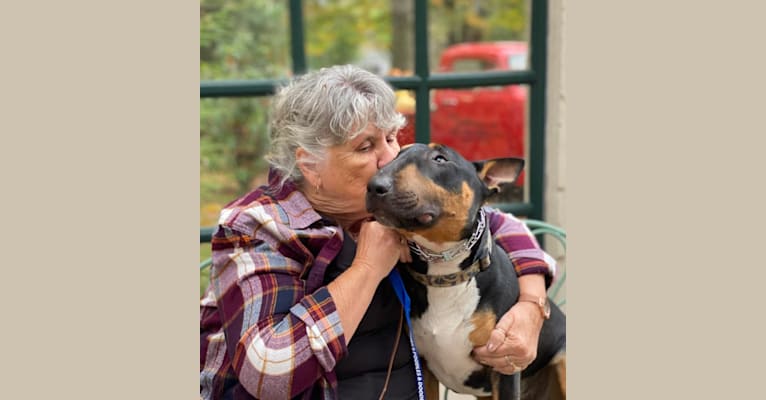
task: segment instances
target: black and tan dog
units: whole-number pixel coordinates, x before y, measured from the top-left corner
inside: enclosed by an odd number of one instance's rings
[[[517,277],[507,255],[492,239],[482,205],[501,183],[514,181],[523,168],[523,160],[510,158],[470,163],[452,149],[438,144],[414,144],[404,148],[395,159],[379,171],[368,184],[367,207],[379,222],[395,228],[409,240],[414,262],[399,266],[405,286],[411,298],[411,318],[416,345],[427,367],[439,382],[455,392],[496,399],[515,399],[520,390],[528,399],[561,398],[565,395],[564,383],[553,368],[546,368],[555,360],[558,368],[565,364],[565,315],[552,303],[549,318],[544,322],[540,337],[536,360],[522,372],[521,389],[513,376],[501,375],[478,363],[471,356],[472,348],[486,343],[497,321],[520,297]],[[438,399],[437,385],[427,382],[427,398]]]

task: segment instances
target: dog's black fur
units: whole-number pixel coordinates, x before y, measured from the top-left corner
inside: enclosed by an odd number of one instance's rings
[[[470,163],[453,149],[437,144],[414,144],[404,148],[395,159],[379,171],[368,184],[367,207],[380,222],[396,229],[411,241],[425,247],[465,241],[472,235],[479,223],[480,209],[488,197],[496,191],[499,184],[515,180],[523,167],[523,160],[512,158]],[[469,339],[474,346],[485,344],[498,319],[507,312],[520,296],[518,280],[507,254],[491,239],[488,225],[478,242],[449,268],[464,270],[490,253],[489,267],[473,276],[476,287],[468,301],[478,304],[469,312],[455,308],[455,313],[469,314],[455,316],[471,322]],[[449,376],[455,368],[438,355],[443,351],[455,351],[448,348],[438,348],[423,356],[429,368],[441,383],[452,382],[451,389],[457,392],[467,391],[483,396],[491,394],[501,399],[509,399],[521,389],[515,386],[513,376],[498,374],[471,359],[469,348],[460,363],[468,372],[462,382],[455,383],[455,376]],[[413,263],[398,266],[412,303],[411,318],[418,348],[433,347],[428,330],[438,328],[438,319],[428,313],[434,306],[429,303],[429,290],[433,296],[441,289],[426,285],[415,279],[409,270],[423,274],[440,275],[440,264],[426,262],[413,253]],[[522,386],[533,381],[527,379],[551,362],[555,355],[565,353],[565,314],[551,302],[551,316],[543,323],[535,361],[522,372]],[[465,342],[467,330],[449,334],[463,336],[445,339],[460,343]],[[535,392],[533,388],[522,388],[526,392]],[[473,285],[469,282],[461,285]]]

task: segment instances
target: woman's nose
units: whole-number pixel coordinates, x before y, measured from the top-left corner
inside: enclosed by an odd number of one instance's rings
[[[398,152],[399,147],[397,143],[390,144],[386,143],[383,147],[382,152],[378,157],[378,169],[381,169],[395,158]]]

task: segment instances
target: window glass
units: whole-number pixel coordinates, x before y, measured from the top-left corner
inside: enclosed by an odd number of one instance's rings
[[[287,77],[291,69],[289,31],[287,1],[243,0],[200,0],[200,80],[231,79],[277,79]]]
[[[462,58],[454,61],[451,66],[451,72],[478,72],[495,69],[496,68],[496,64],[490,61],[481,59],[469,58]]]
[[[224,205],[259,185],[267,182],[267,162],[263,159],[270,143],[267,122],[267,115],[271,97],[256,97],[252,98],[205,98],[200,100],[200,214],[201,226],[215,226],[219,212]]]
[[[516,58],[510,65],[498,65],[508,64],[504,48],[507,42],[519,42],[524,46],[523,50],[514,48],[513,52],[522,51],[526,54],[526,48],[530,35],[530,22],[529,15],[531,8],[529,0],[485,0],[481,1],[463,0],[430,0],[428,12],[429,45],[428,43],[430,70],[434,72],[459,72],[445,65],[455,56],[489,59],[496,57],[503,60],[490,68],[485,68],[481,71],[495,68],[516,70],[521,60]]]
[[[528,69],[527,60],[527,54],[513,54],[509,56],[508,63],[509,69],[515,71]]]
[[[395,0],[383,2],[375,0],[334,1],[324,0],[305,0],[304,5],[305,35],[307,63],[310,70],[338,64],[354,64],[381,76],[390,75],[412,75],[412,66],[414,41],[412,28],[414,21],[412,0]]]
[[[464,89],[436,89],[431,91],[431,141],[447,145],[455,149],[470,161],[488,160],[493,158],[512,157],[522,158],[528,161],[528,117],[529,91],[528,85],[506,85],[499,86]],[[498,202],[514,202],[529,201],[525,192],[526,178],[530,163],[527,162],[524,173],[516,184],[506,185],[498,196],[491,200]]]

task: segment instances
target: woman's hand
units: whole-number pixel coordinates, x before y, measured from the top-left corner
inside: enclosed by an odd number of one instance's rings
[[[409,249],[406,242],[400,234],[391,228],[386,227],[375,221],[367,221],[362,223],[357,240],[357,249],[355,258],[353,263],[368,270],[374,276],[379,280],[381,280],[386,277],[400,258],[404,261],[410,257]]]
[[[536,358],[538,341],[543,322],[543,317],[537,305],[529,302],[518,302],[500,319],[491,333],[487,345],[474,348],[474,358],[479,362],[490,367],[503,374],[509,375],[525,369]]]
[[[357,239],[357,248],[355,257],[350,267],[326,286],[335,303],[343,330],[344,337],[347,343],[351,340],[371,301],[378,285],[390,272],[396,264],[401,255],[403,244],[399,233],[374,221],[364,221],[361,225]]]

